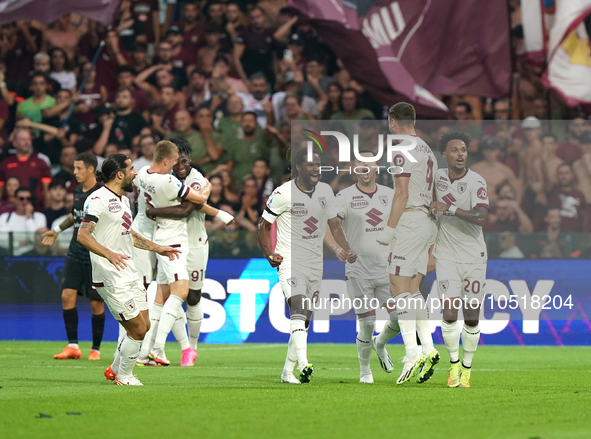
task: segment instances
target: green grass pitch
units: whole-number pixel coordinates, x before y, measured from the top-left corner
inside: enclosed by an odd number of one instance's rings
[[[304,385],[279,384],[279,378],[286,351],[286,345],[264,344],[228,345],[199,345],[200,358],[193,368],[135,368],[145,387],[116,386],[103,379],[103,371],[109,363],[115,344],[106,342],[102,348],[103,361],[95,362],[85,360],[90,343],[82,343],[83,360],[54,361],[52,355],[63,348],[63,342],[0,342],[0,437],[5,439],[24,438],[223,438],[420,438],[449,437],[473,439],[496,438],[591,438],[591,349],[584,347],[514,347],[480,346],[475,356],[471,389],[445,387],[448,357],[443,346],[437,346],[443,357],[433,378],[426,384],[408,383],[399,387],[395,384],[401,365],[390,375],[383,373],[374,354],[372,361],[375,385],[360,385],[355,345],[311,344],[308,358],[316,365],[312,383]],[[179,365],[180,351],[177,344],[168,343],[167,354],[173,365]],[[388,347],[394,360],[403,356],[403,349],[399,344]]]

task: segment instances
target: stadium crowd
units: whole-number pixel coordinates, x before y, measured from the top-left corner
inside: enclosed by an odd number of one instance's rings
[[[294,16],[283,0],[238,1],[123,0],[117,19],[112,28],[76,15],[65,15],[50,25],[25,20],[0,27],[0,251],[18,256],[65,254],[70,239],[65,232],[50,249],[41,244],[41,234],[59,224],[71,209],[75,187],[74,164],[77,153],[91,151],[101,161],[118,151],[131,157],[137,170],[151,163],[155,144],[161,139],[184,138],[192,147],[192,164],[210,179],[213,187],[208,204],[236,215],[237,221],[228,227],[215,218],[207,218],[211,237],[211,257],[260,257],[255,231],[266,199],[276,187],[289,178],[289,152],[307,144],[300,132],[291,129],[291,122],[334,121],[333,129],[359,133],[361,146],[374,148],[380,133],[385,133],[385,108],[356,81],[307,22]],[[591,135],[590,108],[567,108],[556,94],[542,87],[538,70],[521,61],[523,33],[520,26],[519,2],[511,0],[512,39],[516,63],[512,96],[498,100],[469,96],[440,96],[450,109],[450,121],[427,121],[417,124],[421,135],[435,151],[440,134],[459,129],[471,135],[469,166],[486,178],[492,213],[485,229],[491,257],[522,258],[591,257],[591,215],[586,215],[591,204]],[[322,177],[337,191],[353,183],[353,175],[335,172]],[[92,60],[102,39],[106,42],[93,69]],[[336,157],[330,155],[325,164],[335,164]],[[80,93],[79,87],[87,73],[89,77]]]

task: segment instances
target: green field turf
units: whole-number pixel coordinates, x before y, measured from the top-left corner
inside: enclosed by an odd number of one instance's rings
[[[298,386],[278,383],[287,346],[266,344],[230,345],[199,345],[200,358],[194,368],[135,368],[145,387],[115,386],[102,378],[116,344],[104,343],[102,350],[103,360],[96,362],[85,360],[55,361],[51,356],[63,349],[63,342],[0,342],[0,438],[189,438],[368,438],[547,438],[591,438],[591,349],[584,347],[505,347],[481,346],[475,355],[471,389],[445,387],[448,357],[443,346],[438,346],[442,360],[433,378],[426,384],[408,383],[399,387],[394,384],[402,365],[389,375],[382,373],[374,353],[372,360],[375,385],[360,385],[355,345],[310,345],[308,358],[316,365],[312,383]],[[178,345],[169,343],[167,353],[173,364],[178,364],[180,353]],[[389,348],[393,359],[403,356],[402,346],[396,345]],[[82,343],[84,359],[90,343]]]

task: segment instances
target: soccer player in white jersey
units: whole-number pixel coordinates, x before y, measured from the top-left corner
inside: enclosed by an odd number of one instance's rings
[[[400,102],[390,108],[388,118],[391,133],[413,136],[417,143],[413,149],[405,152],[414,158],[414,162],[402,152],[395,155],[392,160],[397,172],[395,176],[395,193],[387,225],[378,238],[378,242],[387,246],[396,238],[390,249],[391,253],[388,257],[390,280],[390,291],[396,302],[396,313],[406,352],[402,373],[397,380],[397,384],[402,384],[408,381],[418,372],[417,382],[422,383],[431,377],[434,366],[441,357],[433,345],[426,304],[419,290],[420,284],[427,271],[430,248],[436,239],[437,227],[429,216],[429,207],[432,201],[434,175],[437,170],[437,161],[434,154],[426,143],[416,135],[415,127],[416,115],[414,107],[408,103]],[[374,346],[382,364],[387,364],[389,357],[384,346],[394,335],[388,331],[382,331],[374,340]],[[416,333],[418,333],[422,346],[422,354],[417,345]]]
[[[443,300],[443,310],[442,333],[446,347],[449,353],[451,364],[447,383],[449,387],[470,387],[471,363],[480,338],[479,317],[480,309],[485,293],[484,289],[486,280],[487,250],[482,229],[487,219],[489,205],[485,180],[477,173],[465,167],[467,156],[467,147],[470,143],[470,137],[463,133],[455,132],[442,135],[439,148],[449,168],[438,170],[435,175],[436,200],[429,206],[433,212],[439,212],[438,221],[439,231],[433,255],[436,259],[436,271],[439,295]],[[463,352],[463,359],[460,367],[459,354],[460,329],[457,323],[458,309],[463,306],[464,324],[461,333]]]
[[[272,267],[278,267],[279,280],[290,310],[290,336],[286,361],[281,377],[281,382],[296,384],[309,382],[314,369],[307,359],[307,329],[312,313],[311,307],[318,297],[322,280],[323,266],[323,243],[327,223],[335,240],[345,253],[345,259],[350,263],[355,262],[356,254],[350,249],[337,215],[332,188],[327,184],[320,181],[320,155],[315,151],[312,156],[312,161],[308,161],[306,147],[296,152],[292,165],[292,179],[276,189],[270,196],[258,227],[259,243],[265,256]],[[273,252],[270,241],[270,226],[277,220],[277,245]],[[295,378],[293,372],[297,359],[300,379]]]
[[[132,162],[125,154],[113,154],[102,164],[102,173],[97,173],[97,180],[105,182],[105,186],[95,191],[89,198],[85,206],[85,214],[76,239],[91,252],[93,285],[102,298],[113,315],[125,329],[127,334],[119,345],[113,362],[105,371],[105,377],[120,385],[143,385],[132,373],[144,336],[149,328],[148,309],[145,290],[136,270],[131,254],[134,246],[153,251],[169,260],[177,258],[180,251],[169,246],[158,245],[143,237],[132,229],[132,217],[128,198],[123,196],[123,192],[132,192],[132,182],[136,175]]]
[[[166,366],[170,364],[164,353],[164,346],[168,335],[182,312],[182,304],[187,297],[189,289],[189,280],[187,271],[188,237],[186,220],[157,217],[153,237],[154,243],[171,242],[173,246],[181,249],[181,255],[178,259],[170,261],[160,257],[157,258],[158,271],[157,276],[157,296],[158,303],[163,303],[158,328],[154,328],[155,334],[154,346],[150,354],[151,359],[157,363]],[[179,205],[183,199],[198,204],[204,204],[208,197],[212,186],[208,183],[198,191],[180,182],[171,172],[179,157],[178,148],[174,143],[164,139],[156,145],[152,166],[142,168],[138,174],[134,182],[137,187],[141,188],[147,204],[159,208]],[[167,297],[166,302],[162,300]]]
[[[374,383],[370,365],[372,346],[372,339],[375,327],[376,316],[375,307],[386,305],[391,297],[390,292],[390,283],[387,273],[388,248],[377,243],[376,235],[383,230],[389,214],[394,193],[393,189],[376,183],[376,168],[374,163],[355,160],[355,167],[362,173],[364,167],[368,172],[357,174],[357,183],[339,192],[335,199],[338,217],[342,222],[347,239],[351,246],[356,249],[357,259],[356,264],[346,264],[346,280],[347,290],[359,323],[359,332],[356,339],[360,369],[360,383]],[[371,150],[362,150],[359,155],[370,158],[375,155]],[[395,321],[388,324],[394,327],[390,329],[399,332]]]
[[[148,288],[154,278],[156,263],[156,257],[154,253],[142,249],[134,248],[133,254],[133,258],[137,267],[138,273],[146,289]],[[146,209],[147,205],[145,192],[139,187],[137,187],[138,194],[137,199],[138,210],[132,224],[133,229],[145,237],[152,239],[154,230],[156,226],[156,222],[146,216]],[[135,170],[138,172],[143,168]]]
[[[209,248],[207,232],[205,226],[205,216],[210,215],[218,218],[226,224],[230,224],[233,220],[233,216],[206,204],[200,205],[184,200],[180,205],[158,208],[148,205],[146,211],[147,217],[150,219],[158,217],[176,219],[186,219],[188,232],[189,244],[187,268],[189,280],[189,292],[187,298],[187,311],[186,315],[190,349],[185,349],[181,358],[181,366],[192,366],[197,358],[197,346],[203,315],[201,296],[208,258]],[[208,185],[208,180],[198,171],[191,166],[191,155],[192,151],[190,145],[182,139],[172,139],[179,149],[179,158],[177,163],[173,168],[174,175],[185,185],[198,191]],[[167,296],[158,299],[167,300]]]

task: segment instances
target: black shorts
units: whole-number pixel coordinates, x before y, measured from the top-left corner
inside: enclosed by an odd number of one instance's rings
[[[79,296],[85,295],[90,300],[104,301],[93,287],[92,289],[92,268],[91,264],[86,264],[70,258],[66,258],[66,260],[63,271],[62,289],[72,289],[77,290]]]

